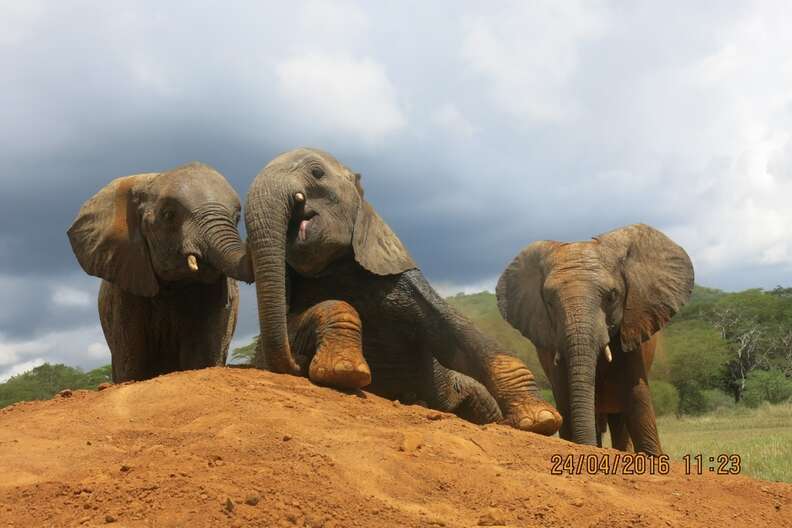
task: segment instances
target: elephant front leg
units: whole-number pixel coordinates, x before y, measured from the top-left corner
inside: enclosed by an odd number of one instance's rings
[[[626,353],[628,366],[626,373],[627,377],[627,410],[625,414],[627,428],[634,444],[635,452],[641,452],[651,455],[658,455],[662,454],[656,423],[656,418],[652,403],[643,357],[639,351]]]
[[[516,428],[549,436],[557,432],[562,425],[562,417],[552,405],[539,397],[533,374],[521,360],[506,354],[497,354],[489,358],[488,365],[493,386],[492,392],[500,404],[504,415],[502,423],[512,426]]]
[[[291,345],[296,357],[304,364],[310,359],[308,366],[308,376],[315,384],[347,389],[358,389],[371,384],[371,371],[363,355],[360,317],[355,308],[343,301],[324,301],[302,312],[289,316],[289,329],[292,336]]]

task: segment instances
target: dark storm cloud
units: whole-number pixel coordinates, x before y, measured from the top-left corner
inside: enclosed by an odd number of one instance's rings
[[[82,275],[64,233],[83,201],[116,176],[167,169],[195,159],[221,170],[243,198],[255,174],[277,153],[300,145],[321,146],[362,175],[367,197],[400,236],[428,276],[446,291],[488,286],[520,248],[537,239],[579,240],[631,222],[646,222],[665,230],[690,251],[700,283],[728,289],[788,284],[792,250],[786,230],[792,219],[783,198],[792,190],[792,106],[788,90],[792,72],[780,67],[790,46],[789,17],[782,4],[617,5],[568,2],[503,4],[497,11],[481,3],[232,3],[89,3],[28,2],[3,4],[0,16],[0,283],[16,303],[0,309],[0,368],[58,354],[89,366],[102,360],[95,307],[96,280]],[[251,288],[243,288],[238,338],[255,335],[257,324]],[[91,328],[90,339],[75,338],[78,328]],[[60,335],[65,342],[56,348],[45,336]]]

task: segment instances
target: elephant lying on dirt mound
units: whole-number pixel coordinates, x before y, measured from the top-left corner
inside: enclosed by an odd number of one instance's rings
[[[255,363],[279,373],[307,374],[314,383],[341,388],[358,388],[369,385],[369,390],[389,398],[403,398],[407,393],[435,408],[454,412],[475,422],[501,421],[522,429],[552,435],[560,425],[560,416],[550,404],[537,398],[533,375],[524,364],[475,329],[472,323],[449,307],[431,288],[401,242],[363,196],[359,177],[324,151],[299,149],[279,155],[259,173],[248,194],[245,215],[257,291],[261,333]]]
[[[566,243],[551,241],[534,242],[521,252],[504,271],[497,285],[498,306],[504,318],[534,343],[544,370],[551,382],[557,406],[564,418],[561,434],[563,438],[586,444],[601,443],[596,431],[595,414],[607,414],[614,448],[628,451],[632,439],[636,451],[657,455],[661,452],[647,376],[653,358],[656,341],[653,337],[688,300],[693,288],[694,274],[691,262],[685,251],[662,233],[646,225],[638,224],[614,230],[584,242]]]
[[[99,294],[99,311],[102,327],[111,352],[113,381],[118,382],[144,379],[172,371],[223,365],[236,323],[238,304],[238,287],[234,278],[252,282],[252,271],[237,228],[240,212],[239,197],[223,176],[207,165],[193,163],[162,173],[139,174],[115,179],[84,204],[68,233],[72,249],[86,273],[103,278]]]

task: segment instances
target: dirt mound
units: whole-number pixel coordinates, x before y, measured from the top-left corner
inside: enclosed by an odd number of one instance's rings
[[[670,476],[593,475],[550,475],[552,454],[615,455],[616,451],[592,449],[499,426],[480,427],[419,406],[404,406],[364,393],[346,394],[313,386],[307,380],[252,370],[219,368],[168,375],[145,382],[115,386],[100,392],[79,391],[44,402],[22,403],[0,411],[0,526],[91,526],[110,523],[120,526],[309,526],[599,526],[789,526],[792,515],[792,487],[735,476],[685,476],[682,464],[672,464]]]

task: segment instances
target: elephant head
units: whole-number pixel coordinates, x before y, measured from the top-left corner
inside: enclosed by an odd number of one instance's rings
[[[364,198],[359,175],[351,171],[326,152],[314,149],[301,148],[281,154],[269,163],[257,176],[248,194],[245,215],[257,292],[261,337],[256,362],[259,367],[267,366],[277,372],[297,374],[300,370],[292,355],[287,335],[286,302],[287,265],[301,276],[315,277],[322,275],[338,261],[353,258],[360,266],[377,275],[395,274],[416,267],[409,254],[401,242]]]
[[[498,305],[502,316],[540,349],[556,351],[555,364],[566,371],[572,438],[576,443],[595,444],[595,376],[598,359],[602,356],[609,362],[614,348],[625,354],[640,354],[640,344],[662,328],[689,298],[693,287],[693,267],[686,252],[661,232],[646,225],[636,224],[611,231],[586,242],[564,243],[552,241],[533,242],[513,260],[500,277],[497,287]]]
[[[239,198],[225,178],[213,168],[200,163],[191,163],[166,172],[130,175],[113,180],[85,203],[68,232],[70,243],[79,263],[88,274],[100,277],[135,295],[151,297],[158,294],[163,283],[182,281],[214,282],[223,274],[250,283],[253,279],[250,262],[237,228],[240,212]]]

